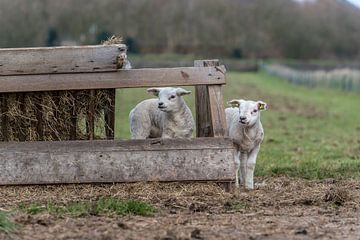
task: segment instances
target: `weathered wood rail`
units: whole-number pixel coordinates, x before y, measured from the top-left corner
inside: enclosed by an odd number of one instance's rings
[[[126,45],[116,45],[71,47],[14,49],[0,49],[0,140],[0,185],[29,184],[112,182],[160,181],[209,181],[228,182],[234,179],[234,144],[226,137],[226,125],[222,92],[222,86],[225,82],[225,68],[213,60],[195,61],[194,67],[123,70],[119,68],[119,55],[126,50]],[[197,134],[198,138],[184,139],[114,140],[114,126],[115,88],[127,88],[163,86],[195,86]],[[73,103],[69,108],[68,137],[63,141],[28,141],[28,133],[20,130],[16,133],[8,127],[12,125],[8,111],[12,100],[16,98],[20,105],[19,112],[28,113],[25,103],[30,95],[40,100],[31,106],[41,106],[35,109],[33,118],[19,124],[31,128],[37,135],[39,140],[45,140],[47,132],[44,115],[39,109],[44,109],[44,98],[49,95],[57,97],[64,93],[71,94]],[[105,124],[107,140],[97,140],[94,131],[96,101],[94,97],[98,91],[108,91],[109,100],[102,111]],[[81,141],[77,130],[80,119],[78,113],[82,103],[76,101],[85,90],[90,97],[86,101],[86,141]],[[17,142],[8,142],[10,133],[17,135]],[[52,115],[62,116],[60,112],[53,110]],[[53,129],[60,124],[54,123]]]
[[[223,138],[198,138],[200,139],[132,140],[124,141],[114,140],[43,142],[0,143],[1,174],[0,179],[0,184],[34,184],[67,183],[116,182],[161,181],[204,181],[209,180],[224,181],[231,181],[233,177],[233,166],[227,161],[233,157],[233,145],[231,141]]]

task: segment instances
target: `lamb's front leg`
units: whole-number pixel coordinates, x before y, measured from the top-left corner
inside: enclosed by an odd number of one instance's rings
[[[239,179],[240,163],[240,152],[238,151],[237,150],[234,156],[235,168],[236,169],[235,176],[235,187],[238,188],[239,188]]]
[[[246,181],[245,182],[246,178],[246,170],[248,155],[246,152],[241,152],[239,153],[240,163],[240,184],[243,185],[244,185]]]
[[[254,176],[254,172],[256,163],[256,159],[259,151],[260,149],[260,145],[258,145],[249,153],[248,158],[246,164],[246,169],[245,184],[245,188],[248,189],[254,189],[254,182],[253,180]]]

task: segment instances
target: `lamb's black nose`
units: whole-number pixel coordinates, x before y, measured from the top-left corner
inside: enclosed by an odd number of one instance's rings
[[[163,102],[159,102],[158,105],[160,107],[164,105],[164,103]]]
[[[242,121],[246,120],[246,117],[241,116],[240,119],[240,121]]]

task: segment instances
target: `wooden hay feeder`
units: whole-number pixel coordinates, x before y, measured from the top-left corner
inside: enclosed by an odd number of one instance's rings
[[[228,182],[234,179],[234,146],[231,140],[225,138],[226,130],[222,91],[222,86],[225,82],[225,67],[219,66],[218,61],[203,60],[195,61],[195,67],[143,69],[121,70],[118,58],[119,54],[126,51],[126,46],[121,44],[72,47],[0,49],[0,185],[29,184],[120,182],[153,181],[207,181]],[[114,140],[114,126],[115,88],[128,88],[166,86],[185,86],[195,86],[197,138],[187,139]],[[94,128],[99,121],[103,123],[100,127],[107,138],[100,140]]]

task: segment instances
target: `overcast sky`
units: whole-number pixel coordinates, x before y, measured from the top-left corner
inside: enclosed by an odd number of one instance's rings
[[[360,0],[347,0],[350,2],[359,7],[360,7]]]
[[[360,0],[348,0],[346,1],[350,2],[356,6],[360,8]],[[296,0],[295,1],[301,2],[310,1],[308,2],[315,1],[317,0]]]

